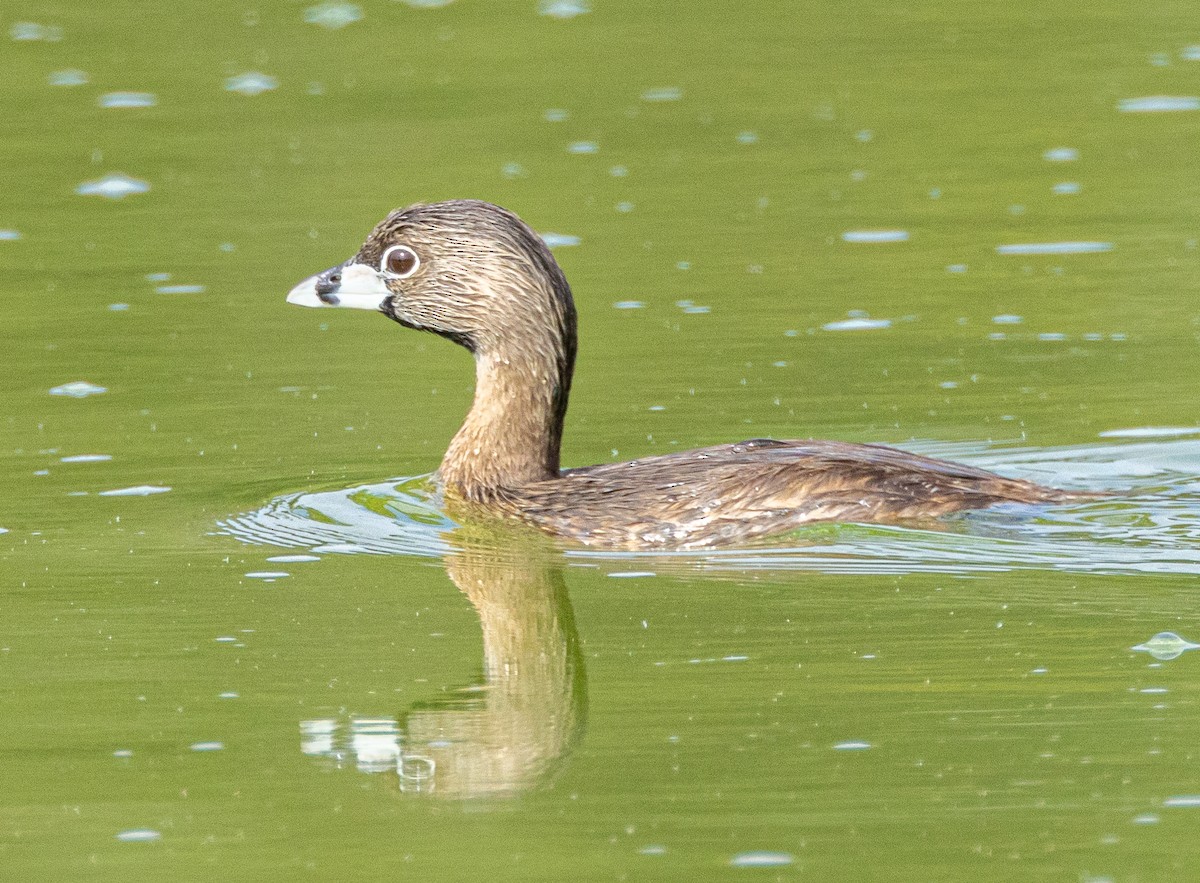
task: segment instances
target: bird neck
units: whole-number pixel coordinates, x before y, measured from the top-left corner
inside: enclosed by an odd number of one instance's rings
[[[482,501],[495,496],[497,492],[559,477],[560,448],[575,353],[573,329],[564,335],[546,335],[545,339],[524,339],[520,347],[502,347],[476,352],[476,385],[472,407],[450,444],[438,473],[446,486],[467,500]]]

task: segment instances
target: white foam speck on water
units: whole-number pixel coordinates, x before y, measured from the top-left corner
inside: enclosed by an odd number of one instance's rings
[[[1069,147],[1058,147],[1046,150],[1043,154],[1043,159],[1052,162],[1066,162],[1078,160],[1079,156],[1079,150]]]
[[[645,855],[654,856],[666,854],[667,850],[666,846],[655,844],[642,847],[638,850],[638,854]]]
[[[14,229],[0,229],[0,241],[16,241],[22,239],[22,234],[18,231]]]
[[[121,759],[126,759],[133,756],[133,751],[129,749],[119,749],[113,751],[112,756]]]
[[[61,27],[54,25],[45,25],[34,22],[16,22],[10,27],[9,34],[14,41],[25,42],[39,41],[52,42],[57,42],[62,40],[64,33]]]
[[[116,834],[115,837],[118,841],[125,842],[150,842],[160,840],[162,835],[159,831],[148,829],[130,829]]]
[[[677,87],[662,87],[649,89],[643,92],[640,99],[647,102],[671,102],[680,100],[683,96],[683,90]]]
[[[909,231],[901,230],[852,230],[842,233],[842,239],[847,243],[886,243],[903,242],[909,239]]]
[[[224,88],[228,91],[234,92],[246,96],[255,96],[278,88],[278,81],[275,77],[259,72],[247,72],[226,79]]]
[[[1189,808],[1195,808],[1200,807],[1200,795],[1177,795],[1166,798],[1163,802],[1164,807]]]
[[[952,264],[946,266],[946,271],[955,274],[965,274],[968,270],[968,265],[964,264]]]
[[[201,742],[193,743],[189,749],[195,752],[210,752],[223,750],[225,746],[223,742],[217,741],[203,741]]]
[[[341,29],[363,18],[363,10],[356,4],[334,0],[329,1],[307,8],[304,13],[304,22],[312,24],[316,24],[330,30]]]
[[[1135,98],[1123,99],[1118,103],[1118,110],[1122,112],[1144,113],[1165,112],[1176,112],[1200,110],[1200,97],[1190,96],[1147,96]]]
[[[129,487],[109,490],[99,492],[98,496],[111,497],[146,496],[166,493],[172,490],[172,487],[162,486],[141,485]]]
[[[157,97],[151,92],[119,91],[104,94],[97,99],[97,104],[103,108],[139,108],[152,107],[158,104]]]
[[[0,534],[4,534],[9,532],[9,529],[1,527],[0,528]]]
[[[1062,341],[1066,339],[1066,335],[1058,332],[1045,332],[1038,334],[1038,339],[1042,341]]]
[[[239,640],[234,636],[223,635],[215,638],[214,641],[220,643],[233,643]]]
[[[614,308],[624,310],[628,310],[641,309],[645,307],[645,303],[637,300],[622,300],[614,303]]]
[[[685,299],[675,301],[675,306],[679,307],[685,314],[706,314],[711,312],[711,306],[699,305],[690,300]]]
[[[794,857],[788,853],[768,851],[750,851],[737,854],[731,858],[729,864],[734,867],[751,867],[756,868],[788,866],[794,863]]]
[[[588,141],[581,141],[570,144],[567,149],[569,153],[581,155],[594,154],[599,151],[599,146],[596,142]]]
[[[581,238],[575,235],[547,232],[538,234],[547,246],[551,248],[577,246],[581,244]]]
[[[1200,434],[1200,427],[1158,427],[1146,426],[1108,430],[1099,433],[1099,437],[1104,438],[1165,438],[1189,436]]]
[[[1014,314],[1001,314],[993,317],[992,322],[996,324],[1021,324],[1024,320],[1022,316]]]
[[[1166,694],[1170,691],[1163,687],[1148,687],[1139,689],[1138,692],[1141,694],[1157,695]]]
[[[122,173],[112,173],[100,179],[84,182],[77,186],[76,193],[80,195],[93,195],[116,200],[130,195],[148,192],[152,188],[149,183],[140,179],[136,179]]]
[[[198,284],[177,284],[175,285],[160,285],[155,288],[155,292],[159,294],[197,294],[206,292],[206,286]]]
[[[80,398],[102,394],[108,391],[106,387],[96,385],[86,381],[74,381],[49,389],[50,395]]]
[[[401,0],[412,8],[441,8],[449,5],[455,0]]]
[[[1184,48],[1180,53],[1180,58],[1184,60],[1196,61],[1200,61],[1200,45],[1193,45]]]
[[[155,272],[146,274],[145,279],[149,282],[156,283],[167,282],[172,278],[172,274],[168,272]]]
[[[1052,188],[1052,192],[1057,195],[1072,195],[1077,194],[1082,190],[1081,186],[1078,182],[1068,181],[1056,183]]]
[[[833,750],[844,751],[861,751],[870,749],[872,746],[869,742],[861,741],[846,741],[833,745]]]
[[[657,574],[651,571],[617,571],[606,574],[611,578],[644,578],[655,577]]]
[[[854,317],[848,319],[827,323],[822,326],[823,330],[830,331],[845,331],[881,329],[890,327],[892,323],[890,319],[874,319],[863,317]]]
[[[548,122],[563,122],[569,118],[569,111],[562,109],[553,108],[547,109],[543,112],[543,119]]]
[[[48,75],[47,80],[48,84],[54,86],[71,87],[83,85],[89,83],[89,75],[84,71],[77,69],[66,69],[57,71]]]
[[[106,454],[85,454],[81,455],[73,455],[61,457],[59,462],[66,463],[84,463],[105,462],[113,460],[112,455]]]
[[[1143,643],[1133,646],[1131,650],[1137,652],[1144,652],[1161,661],[1167,661],[1177,658],[1187,651],[1200,648],[1200,644],[1193,643],[1173,632],[1167,631],[1157,633]]]
[[[224,691],[218,695],[218,698],[223,699],[233,699],[240,698],[240,694],[236,692],[232,691]]]
[[[283,555],[273,556],[266,559],[269,563],[299,563],[321,561],[320,556],[301,554]]]
[[[756,144],[759,140],[759,135],[755,132],[747,130],[738,133],[736,137],[737,143],[745,145]]]
[[[107,305],[107,310],[115,312],[120,312],[129,311],[130,305],[126,303],[115,303]]]
[[[1060,242],[1028,243],[1009,244],[996,246],[996,253],[1003,255],[1054,255],[1099,253],[1111,251],[1114,247],[1113,243],[1094,241],[1064,241]]]
[[[1142,825],[1147,825],[1156,824],[1160,821],[1160,817],[1158,815],[1151,813],[1146,813],[1136,816],[1131,820],[1133,824]]]
[[[563,20],[572,18],[589,13],[592,9],[589,0],[542,0],[539,4],[539,14],[546,16]]]
[[[255,571],[244,574],[248,578],[268,580],[273,580],[290,576],[289,572],[277,571]]]

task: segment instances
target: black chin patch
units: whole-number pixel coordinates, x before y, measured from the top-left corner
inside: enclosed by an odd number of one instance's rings
[[[401,314],[398,308],[396,296],[392,295],[385,300],[381,308],[383,313],[404,327],[420,331],[430,332],[449,340],[463,347],[472,353],[476,353],[476,344],[469,333],[450,330],[444,330],[415,322]]]
[[[477,350],[472,337],[468,334],[460,332],[446,331],[431,329],[435,333],[463,347],[473,353]]]

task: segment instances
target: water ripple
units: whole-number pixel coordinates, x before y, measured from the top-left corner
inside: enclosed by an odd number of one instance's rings
[[[335,30],[343,28],[363,18],[363,10],[356,4],[332,0],[307,8],[304,13],[304,22],[318,25],[330,30]]]
[[[111,199],[121,199],[129,195],[144,193],[151,189],[150,184],[146,182],[121,173],[114,173],[97,180],[81,183],[75,190],[80,195],[96,195]]]
[[[1107,252],[1113,249],[1113,243],[1090,241],[1063,241],[1065,242],[1024,243],[996,246],[996,253],[1003,255],[1050,255],[1096,253]]]
[[[1161,661],[1169,661],[1177,658],[1187,651],[1200,648],[1200,644],[1193,643],[1173,632],[1159,632],[1143,643],[1130,648],[1136,652],[1144,652]]]
[[[1122,112],[1148,113],[1155,112],[1176,112],[1200,110],[1200,97],[1188,96],[1148,96],[1135,98],[1123,99],[1118,103],[1118,109]]]
[[[852,230],[842,233],[842,239],[847,243],[884,243],[903,242],[909,239],[909,231],[901,230]]]
[[[915,443],[905,446],[926,455],[939,456],[1052,485],[1079,489],[1115,491],[1113,496],[1087,502],[1049,506],[1006,505],[946,518],[930,526],[819,524],[753,547],[686,552],[617,552],[571,548],[566,555],[579,560],[614,562],[613,570],[667,573],[673,570],[804,571],[864,574],[941,573],[962,575],[1028,569],[1092,573],[1200,573],[1200,438],[1059,448],[992,448],[982,445]],[[440,558],[455,546],[456,523],[444,514],[437,490],[429,475],[337,490],[283,495],[256,511],[220,521],[218,531],[251,544],[327,553],[405,555]]]
[[[89,77],[86,72],[78,69],[65,69],[50,73],[47,78],[48,85],[70,87],[84,85],[89,82]]]
[[[586,0],[543,0],[539,5],[539,14],[558,19],[568,19],[586,14],[591,11],[590,3]]]
[[[278,88],[278,81],[275,77],[259,72],[247,72],[242,74],[227,78],[225,85],[225,90],[248,96],[255,96]]]
[[[82,398],[107,392],[107,388],[85,381],[74,381],[51,388],[48,392],[52,395],[76,398]]]
[[[104,108],[137,108],[152,107],[157,105],[157,98],[152,92],[120,91],[103,94],[97,100],[97,104]]]

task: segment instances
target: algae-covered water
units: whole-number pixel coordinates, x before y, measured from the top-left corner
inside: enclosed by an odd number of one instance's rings
[[[11,2],[0,9],[0,354],[0,752],[0,877],[7,879],[457,879],[1175,880],[1193,877],[1200,855],[1200,580],[1200,153],[1200,23],[1192,3],[734,3],[644,4],[623,0],[122,4]],[[575,288],[582,342],[563,458],[571,466],[767,435],[885,442],[1067,487],[1120,492],[1088,504],[978,513],[916,527],[817,526],[765,546],[688,555],[609,555],[451,523],[427,480],[471,399],[471,359],[452,345],[363,313],[293,310],[282,299],[293,283],[352,254],[373,223],[398,204],[454,197],[486,198],[516,210],[549,240]]]

